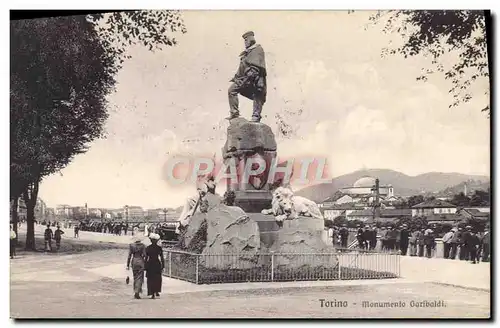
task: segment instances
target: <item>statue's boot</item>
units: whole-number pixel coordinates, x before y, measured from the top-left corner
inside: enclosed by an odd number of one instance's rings
[[[235,113],[233,114],[232,112],[229,117],[226,117],[227,120],[231,120],[239,117],[239,114]]]

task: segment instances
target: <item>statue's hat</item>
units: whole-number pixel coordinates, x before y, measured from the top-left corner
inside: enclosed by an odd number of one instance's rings
[[[242,38],[245,38],[250,36],[254,36],[254,32],[253,31],[249,31],[245,33],[242,35]]]

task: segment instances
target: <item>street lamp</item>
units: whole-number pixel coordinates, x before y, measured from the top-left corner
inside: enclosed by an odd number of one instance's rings
[[[167,210],[165,207],[163,210],[164,214],[164,219],[166,223],[167,221]]]

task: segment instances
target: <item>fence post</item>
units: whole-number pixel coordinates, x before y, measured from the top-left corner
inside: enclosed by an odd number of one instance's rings
[[[274,252],[271,252],[271,281],[274,281]]]
[[[397,258],[398,264],[398,272],[397,277],[401,277],[401,257],[399,254]]]
[[[170,278],[172,275],[172,253],[173,252],[169,251],[169,262],[168,260],[169,264],[169,269],[168,274]]]
[[[196,284],[200,283],[199,282],[199,255],[196,255]]]
[[[341,261],[340,261],[342,257],[342,254],[339,254],[341,255],[337,257],[338,261],[338,279],[341,280]]]

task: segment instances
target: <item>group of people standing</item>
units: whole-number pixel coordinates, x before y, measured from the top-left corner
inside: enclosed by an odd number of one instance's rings
[[[364,250],[375,250],[378,243],[378,239],[380,239],[380,250],[385,251],[400,251],[401,255],[405,255],[431,258],[436,248],[436,234],[431,228],[409,228],[407,224],[403,224],[398,228],[393,226],[385,227],[378,229],[373,225],[364,227],[358,226],[354,232],[357,243],[357,249]],[[483,232],[473,232],[471,226],[466,226],[465,230],[459,227],[453,228],[443,236],[444,254],[444,258],[451,259],[469,260],[473,263],[479,262],[480,258],[485,262],[489,261],[490,255],[490,236],[488,228]],[[329,229],[329,236],[332,240],[334,247],[344,249],[348,248],[348,241],[349,231],[345,223],[341,228],[333,227]]]
[[[451,259],[457,259],[457,255],[459,260],[469,260],[473,263],[477,263],[481,260],[484,262],[489,262],[491,248],[490,234],[489,229],[486,229],[482,232],[473,232],[471,226],[467,226],[464,231],[461,227],[453,228],[443,236],[444,254],[444,258]]]
[[[151,244],[146,247],[140,234],[136,233],[134,238],[134,242],[130,244],[128,257],[126,266],[128,270],[132,269],[133,275],[133,282],[134,298],[141,299],[140,295],[143,291],[144,276],[146,273],[147,283],[147,295],[153,299],[160,296],[162,284],[162,273],[165,266],[162,247],[158,245],[160,237],[157,233],[150,233],[149,237]]]

